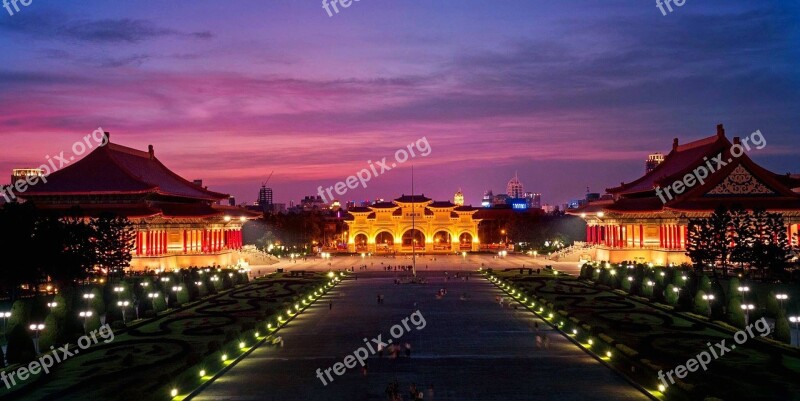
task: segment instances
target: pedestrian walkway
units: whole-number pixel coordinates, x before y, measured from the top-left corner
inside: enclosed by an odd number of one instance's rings
[[[426,285],[395,285],[393,273],[375,273],[360,275],[359,280],[347,280],[281,332],[286,347],[278,348],[266,346],[258,349],[195,398],[200,401],[223,400],[321,400],[386,400],[386,386],[396,378],[404,400],[409,400],[408,389],[412,383],[425,392],[424,400],[453,401],[475,400],[504,401],[554,400],[563,401],[606,400],[623,401],[648,399],[620,377],[556,333],[546,333],[545,324],[539,322],[539,332],[548,336],[549,348],[537,349],[534,331],[534,316],[524,311],[501,307],[494,299],[500,294],[492,285],[476,276],[467,281],[455,279],[445,281],[443,272],[431,272]],[[369,359],[367,375],[359,367],[348,371],[326,386],[316,377],[316,370],[330,367],[364,344],[363,338],[371,339],[381,334],[387,341],[390,329],[417,309],[424,315],[426,326],[419,331],[414,328],[397,341],[412,344],[412,356],[391,360],[374,356]],[[437,300],[437,291],[444,287],[448,293]],[[385,295],[382,305],[376,301],[378,293]],[[334,303],[329,311],[329,301]]]

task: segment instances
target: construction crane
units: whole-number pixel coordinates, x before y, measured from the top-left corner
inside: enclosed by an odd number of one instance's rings
[[[269,182],[271,178],[274,173],[274,169],[270,174],[267,180],[263,182],[262,183],[262,187],[266,187],[267,183]]]

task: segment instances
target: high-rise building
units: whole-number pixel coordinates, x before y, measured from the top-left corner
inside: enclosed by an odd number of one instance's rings
[[[487,190],[489,191],[485,191],[482,200],[481,204],[483,208],[488,208],[492,206],[494,200],[494,196],[492,190]]]
[[[263,185],[260,189],[258,197],[257,204],[265,211],[269,210],[273,204],[273,192],[272,188],[269,188]]]
[[[329,205],[325,203],[322,197],[318,195],[313,195],[311,196],[306,196],[300,200],[300,209],[303,211],[314,211],[328,209]]]
[[[454,195],[454,198],[453,203],[458,206],[463,206],[464,204],[464,196],[460,188],[459,189]]]
[[[526,192],[524,197],[525,197],[528,202],[528,206],[531,208],[539,209],[542,207],[541,198],[541,194],[537,193],[530,192]]]
[[[661,153],[655,153],[649,155],[646,161],[646,174],[649,174],[651,172],[659,165],[664,161],[664,155]]]
[[[508,197],[513,198],[524,198],[524,189],[522,183],[520,182],[517,173],[508,183],[507,188],[507,193]]]
[[[493,197],[492,202],[492,207],[501,206],[507,205],[509,200],[510,199],[514,199],[509,196],[505,194],[498,194]]]

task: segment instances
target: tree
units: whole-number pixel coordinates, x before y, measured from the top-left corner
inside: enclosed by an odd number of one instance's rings
[[[116,275],[121,275],[129,265],[132,258],[132,254],[136,232],[130,221],[124,218],[108,214],[104,214],[90,223],[95,234],[95,244],[97,260],[97,264],[106,269],[109,279]]]
[[[753,265],[762,272],[762,277],[765,277],[767,269],[775,275],[784,271],[786,262],[790,257],[790,250],[787,238],[788,238],[785,227],[782,215],[774,213],[768,213],[763,210],[754,210],[753,215],[753,223],[754,229],[753,236],[754,240],[753,249]]]
[[[43,274],[37,267],[31,255],[36,255],[36,250],[33,239],[33,235],[37,217],[34,209],[30,203],[21,204],[13,203],[7,203],[0,210],[0,227],[6,228],[0,231],[0,254],[4,255],[4,262],[0,264],[0,286],[8,290],[12,301],[18,299],[20,286],[26,284],[33,288],[38,288],[37,284],[43,278]]]
[[[753,259],[754,229],[753,216],[748,212],[740,208],[735,208],[731,210],[731,224],[732,228],[731,232],[733,239],[733,247],[730,258],[732,263],[738,263],[743,268],[745,264],[751,264]]]
[[[745,314],[741,307],[742,303],[741,298],[737,297],[731,297],[728,306],[728,319],[731,324],[737,327],[742,328],[746,328],[746,321]]]
[[[34,238],[37,250],[36,256],[38,266],[55,282],[62,288],[72,285],[76,280],[85,278],[93,267],[96,260],[96,253],[92,242],[94,237],[92,227],[79,217],[63,217],[49,216],[38,221],[35,229]]]
[[[774,336],[775,340],[783,342],[787,344],[791,344],[791,331],[788,320],[784,312],[780,311],[776,319],[775,326],[775,331]]]
[[[703,297],[708,294],[701,290],[697,292],[694,298],[693,308],[693,312],[697,314],[706,316],[710,316],[710,305],[708,300]]]
[[[731,215],[725,207],[720,204],[715,210],[708,219],[708,227],[711,231],[711,241],[709,245],[716,250],[716,259],[721,265],[724,277],[728,277],[728,264],[731,251],[731,236],[732,220]]]
[[[701,273],[704,267],[712,264],[718,258],[718,251],[713,247],[714,239],[714,234],[708,219],[702,218],[696,219],[689,219],[688,228],[687,247],[687,251],[686,255],[691,259],[697,271]]]
[[[676,306],[678,304],[680,288],[673,285],[669,284],[666,289],[665,293],[665,297],[668,304],[672,306]]]

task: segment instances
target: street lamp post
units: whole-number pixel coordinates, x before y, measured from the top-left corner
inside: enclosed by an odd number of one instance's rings
[[[88,322],[88,318],[89,318],[93,315],[93,311],[83,311],[79,313],[79,317],[83,318],[83,326],[85,334],[88,332],[87,328]]]
[[[93,300],[95,298],[95,294],[91,293],[86,293],[82,295],[84,296],[82,297],[86,300],[86,304],[87,308],[90,308],[91,300]]]
[[[129,306],[130,302],[128,301],[118,301],[117,304],[121,309],[123,319],[123,323],[126,323],[126,308]]]
[[[155,303],[158,296],[158,293],[156,292],[150,292],[152,293],[148,293],[148,298],[150,298],[152,303],[152,306],[154,313],[157,313]]]
[[[789,298],[787,294],[783,293],[779,293],[781,294],[776,294],[776,298],[780,305],[782,311],[784,307],[784,302]]]
[[[7,353],[7,320],[13,315],[9,310],[4,312],[0,312],[0,315],[3,319],[3,332],[4,340],[2,345],[2,349],[4,357],[4,366],[8,366],[6,357]]]
[[[178,294],[182,289],[182,287],[178,286],[173,286],[172,289],[173,292],[175,292],[175,299],[177,303],[178,298]]]
[[[708,305],[708,309],[709,317],[711,316],[712,312],[711,303],[715,298],[716,297],[712,294],[708,294],[710,295],[703,295],[702,298],[707,301]]]
[[[741,305],[741,307],[746,313],[746,319],[745,324],[748,325],[749,323],[749,311],[754,309],[756,307],[752,304],[745,304]]]
[[[746,301],[746,296],[750,289],[748,286],[740,286],[739,288],[738,286],[738,291],[742,294],[743,300],[744,301]]]
[[[800,324],[800,316],[789,316],[789,321],[794,324],[795,328],[795,331],[798,332],[797,337],[798,337],[797,346],[800,346],[800,327],[797,326]],[[794,340],[794,335],[792,335],[791,339]],[[793,340],[793,345],[794,345],[794,341]]]
[[[44,329],[45,325],[40,323],[38,324],[32,324],[29,326],[30,330],[34,331],[34,342],[36,356],[40,354],[39,343],[39,339],[40,331]]]

